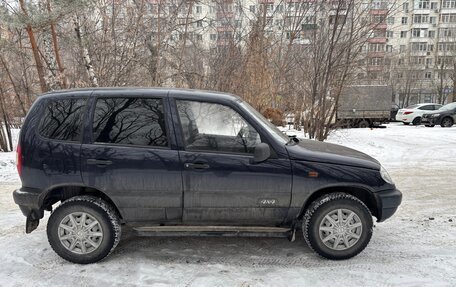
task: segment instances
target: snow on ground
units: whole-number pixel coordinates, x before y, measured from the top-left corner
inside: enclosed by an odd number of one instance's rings
[[[92,265],[74,265],[60,258],[51,250],[46,238],[45,228],[48,212],[36,231],[28,235],[24,233],[25,219],[12,201],[11,192],[20,183],[0,183],[0,286],[20,286],[24,285],[47,286],[75,285],[80,286],[287,286],[326,286],[331,284],[353,286],[456,286],[456,191],[453,185],[456,168],[456,127],[446,129],[405,126],[394,123],[383,129],[359,129],[339,130],[330,135],[329,141],[358,149],[375,157],[385,165],[404,196],[403,203],[394,217],[383,223],[376,223],[372,239],[365,251],[353,259],[342,261],[331,261],[320,258],[310,251],[301,236],[293,244],[285,239],[231,238],[138,238],[126,229],[118,247],[106,260]]]
[[[13,152],[0,152],[0,182],[17,182],[20,180],[16,169],[16,155],[15,151]],[[19,129],[12,129],[12,135],[14,150],[16,147],[19,135]]]

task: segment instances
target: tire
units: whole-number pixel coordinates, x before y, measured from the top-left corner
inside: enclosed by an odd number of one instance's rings
[[[411,123],[405,122],[402,123],[405,125],[409,125]]]
[[[332,193],[319,198],[312,203],[306,211],[303,220],[303,235],[309,247],[321,256],[328,259],[339,260],[347,259],[355,256],[365,249],[371,239],[373,230],[373,223],[371,213],[365,204],[357,198],[351,195],[344,193]],[[332,218],[332,222],[338,224],[340,217],[344,221],[351,217],[350,221],[345,223],[352,223],[351,226],[356,226],[346,229],[343,227],[336,229],[333,223],[331,227],[326,224],[329,222],[328,217]],[[329,238],[326,243],[322,240]],[[341,217],[339,215],[339,209],[341,212]]]
[[[421,117],[417,117],[413,119],[412,124],[415,125],[420,125],[421,123]]]
[[[48,240],[53,250],[61,257],[71,262],[81,264],[86,264],[98,262],[110,254],[115,248],[120,240],[121,234],[120,220],[114,208],[102,199],[90,196],[76,196],[65,201],[57,207],[50,217],[47,226],[47,232]]]
[[[453,126],[454,122],[452,118],[448,117],[446,117],[442,119],[441,123],[441,127],[449,127]]]
[[[363,121],[359,122],[357,126],[359,127],[357,128],[368,128],[370,125],[369,121],[365,120],[361,120]]]

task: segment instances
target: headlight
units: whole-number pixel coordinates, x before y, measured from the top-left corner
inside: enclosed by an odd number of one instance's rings
[[[431,117],[438,117],[441,115],[438,113],[436,114],[432,114]]]
[[[394,184],[393,181],[390,176],[386,169],[382,166],[381,165],[380,172],[381,176],[383,180],[387,182],[387,183]]]

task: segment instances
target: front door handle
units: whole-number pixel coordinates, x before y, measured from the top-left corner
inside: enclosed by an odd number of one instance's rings
[[[107,166],[112,164],[112,161],[108,160],[92,159],[87,159],[87,164],[92,165],[103,166]]]
[[[184,165],[186,169],[197,169],[195,170],[208,169],[210,166],[208,164],[204,163],[185,163]]]

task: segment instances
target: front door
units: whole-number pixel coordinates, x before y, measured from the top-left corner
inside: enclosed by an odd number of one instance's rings
[[[262,163],[251,163],[255,146],[262,141],[262,135],[237,112],[230,106],[213,103],[177,99],[175,107],[181,124],[183,150],[179,154],[183,166],[184,208],[183,222],[189,224],[271,225],[281,223],[286,216],[290,204],[291,194],[291,169],[289,159],[274,156]]]
[[[90,127],[86,129],[91,131],[89,139],[82,144],[81,152],[82,156],[83,178],[85,185],[106,193],[114,202],[125,220],[131,222],[149,221],[154,222],[165,222],[182,221],[182,192],[181,167],[177,150],[170,149],[174,134],[167,118],[168,103],[167,98],[123,97],[118,95],[114,97],[106,96],[99,96],[96,100]]]

